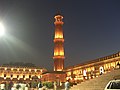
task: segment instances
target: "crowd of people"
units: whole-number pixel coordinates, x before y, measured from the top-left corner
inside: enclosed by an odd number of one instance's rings
[[[0,86],[0,90],[28,90],[29,84],[28,84],[24,82],[25,83],[15,82],[13,83],[12,81],[9,81],[5,82],[1,82]]]
[[[43,84],[41,81],[37,82],[33,87],[30,81],[30,83],[22,82],[14,82],[10,81],[8,82],[1,82],[0,85],[0,90],[48,90],[50,89],[46,89],[48,88],[44,85]],[[68,79],[64,84],[64,86],[65,90],[69,90],[70,86],[70,83]],[[54,82],[53,85],[53,90],[58,90],[58,86],[57,82]]]

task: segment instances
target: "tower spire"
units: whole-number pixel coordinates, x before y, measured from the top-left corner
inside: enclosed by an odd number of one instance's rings
[[[55,26],[55,30],[54,43],[54,57],[53,55],[54,63],[54,71],[62,71],[64,67],[64,58],[65,60],[64,53],[64,37],[62,27],[62,25],[65,23],[61,20],[63,20],[63,16],[59,13],[58,13],[54,16],[55,20],[55,23],[54,21]]]

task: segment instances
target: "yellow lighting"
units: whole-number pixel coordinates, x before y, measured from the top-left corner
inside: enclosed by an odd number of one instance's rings
[[[63,56],[64,54],[64,52],[60,51],[60,55]]]
[[[57,56],[58,54],[58,52],[54,52],[54,56]]]
[[[64,56],[64,52],[62,51],[58,52],[54,52],[54,56],[59,56],[57,55],[61,56]]]
[[[7,70],[7,68],[4,69]]]
[[[62,69],[57,69],[57,71],[62,71]]]
[[[54,52],[54,56],[64,56],[64,52],[63,48],[61,49],[55,49]]]
[[[22,70],[25,71],[25,69]]]
[[[87,68],[88,73],[90,71],[92,70],[89,68]]]
[[[55,38],[63,38],[63,33],[62,32],[56,31],[55,34]]]
[[[41,71],[42,72],[43,72],[42,68]]]
[[[63,36],[61,35],[55,35],[55,38],[63,38]]]
[[[10,69],[13,71],[13,68]]]

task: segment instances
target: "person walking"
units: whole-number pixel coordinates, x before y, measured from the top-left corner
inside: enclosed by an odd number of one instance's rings
[[[69,90],[70,88],[70,83],[68,79],[65,83],[65,90]]]
[[[29,90],[29,85],[27,84],[26,83],[25,90]]]
[[[5,90],[5,83],[3,81],[0,86],[1,86],[1,90]]]
[[[11,80],[8,85],[8,90],[12,90],[11,89],[13,86],[13,82]]]
[[[12,86],[10,90],[16,90],[16,87],[14,86]]]
[[[42,90],[42,83],[41,80],[38,84],[38,90]]]
[[[57,90],[57,82],[55,80],[54,85],[54,90]]]

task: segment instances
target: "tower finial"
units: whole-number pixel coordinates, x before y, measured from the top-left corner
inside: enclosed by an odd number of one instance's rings
[[[58,10],[56,14],[55,13],[55,17],[57,15],[61,15],[62,16],[60,11]]]
[[[60,15],[61,15],[60,11],[57,11],[57,14]]]

